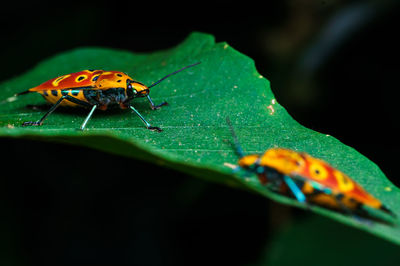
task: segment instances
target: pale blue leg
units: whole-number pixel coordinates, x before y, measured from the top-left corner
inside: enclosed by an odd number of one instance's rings
[[[148,129],[153,130],[160,132],[163,130],[158,127],[155,127],[151,126],[151,124],[145,120],[145,119],[132,105],[128,106],[134,111],[145,124]]]
[[[80,130],[85,130],[83,129],[87,126],[86,125],[91,117],[93,113],[97,107],[97,105],[93,105],[93,106],[89,114],[84,121],[80,128]]]
[[[241,167],[240,166],[236,166],[236,167],[232,169],[232,173],[238,173],[241,169]]]
[[[160,107],[169,104],[166,102],[162,102],[161,104],[157,105],[156,106],[148,94],[147,97],[150,103],[152,111],[153,110],[155,110],[160,108]]]
[[[284,182],[287,184],[289,188],[292,192],[296,198],[299,202],[304,203],[306,202],[306,197],[302,192],[294,181],[289,177],[285,175],[283,178]]]

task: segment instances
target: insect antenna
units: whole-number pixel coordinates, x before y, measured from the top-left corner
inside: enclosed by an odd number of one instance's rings
[[[184,67],[167,75],[159,80],[155,82],[149,86],[147,87],[150,88],[156,86],[158,84],[169,77],[178,73],[188,68],[192,67],[201,63],[202,62],[198,62],[193,64],[192,64]]]
[[[1,101],[0,104],[2,104],[16,101],[18,96],[29,93],[30,91],[28,90],[26,91],[22,91],[24,92],[14,94],[13,96],[9,97],[4,100]]]
[[[226,121],[230,129],[231,133],[232,136],[234,141],[233,146],[234,146],[234,150],[238,156],[240,158],[244,157],[244,153],[242,148],[240,144],[237,136],[235,132],[231,122],[229,118],[230,117],[226,117]]]
[[[26,94],[32,92],[29,90],[24,91],[19,93],[14,94],[14,98],[15,97]]]

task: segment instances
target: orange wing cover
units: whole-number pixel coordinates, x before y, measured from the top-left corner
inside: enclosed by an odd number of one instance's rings
[[[299,174],[317,182],[331,189],[335,192],[343,193],[348,197],[352,198],[364,204],[374,208],[379,208],[383,205],[381,202],[366,191],[356,182],[348,176],[342,172],[334,168],[327,163],[321,160],[317,159],[305,154],[305,167],[302,168]]]
[[[90,70],[84,70],[79,72],[69,74],[57,77],[49,80],[36,87],[29,89],[30,92],[36,92],[50,90],[62,90],[67,89],[82,88],[105,89],[113,87],[121,87],[121,84],[126,84],[126,79],[132,79],[122,72],[116,71]]]
[[[270,149],[261,157],[261,165],[269,166],[289,176],[299,176],[306,179],[314,181],[332,190],[336,194],[341,193],[373,208],[378,208],[382,206],[381,202],[366,191],[357,183],[345,174],[331,166],[327,163],[321,160],[304,153],[299,153],[291,150],[276,148],[274,149]]]
[[[49,80],[36,87],[35,87],[28,90],[33,92],[36,91],[55,90],[59,90],[76,88],[87,87],[95,87],[96,82],[98,78],[104,71],[102,70],[85,70],[78,72],[60,76]]]

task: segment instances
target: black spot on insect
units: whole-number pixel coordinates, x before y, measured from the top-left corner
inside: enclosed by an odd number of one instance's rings
[[[316,168],[314,172],[318,175],[320,174],[320,171],[317,169]]]
[[[97,81],[99,77],[99,75],[95,76],[92,78],[92,81]]]
[[[44,96],[48,96],[48,91],[45,91],[43,92]]]
[[[118,83],[122,82],[120,81],[122,80],[117,80]]]
[[[120,73],[116,74],[118,77],[122,77],[122,74],[118,74]]]
[[[78,81],[81,81],[85,79],[85,76],[80,76],[79,78],[78,76]]]
[[[58,95],[58,91],[56,90],[51,90],[51,94],[54,96],[57,96]]]
[[[94,69],[90,69],[87,71],[91,72],[94,72]]]

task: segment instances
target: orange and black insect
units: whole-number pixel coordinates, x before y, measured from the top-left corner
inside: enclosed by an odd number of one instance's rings
[[[105,110],[111,105],[118,105],[122,109],[131,108],[145,124],[148,129],[158,131],[163,131],[158,127],[154,127],[135,109],[131,103],[132,100],[139,97],[147,97],[152,109],[157,109],[167,104],[167,101],[157,105],[153,102],[149,94],[151,88],[158,84],[170,76],[190,67],[200,64],[196,63],[182,68],[162,78],[149,86],[147,86],[133,79],[125,73],[117,71],[91,70],[86,70],[61,76],[47,81],[38,86],[14,95],[17,96],[32,92],[36,92],[40,94],[49,102],[54,104],[39,121],[32,121],[24,122],[22,126],[40,126],[47,117],[50,114],[59,106],[85,107],[90,108],[90,112],[79,129],[83,130],[96,109]]]
[[[260,183],[274,191],[287,195],[292,196],[302,203],[306,204],[311,203],[321,205],[348,213],[363,213],[362,207],[365,205],[372,208],[381,210],[393,216],[395,215],[377,199],[365,190],[357,183],[347,175],[322,160],[313,157],[305,153],[282,148],[273,148],[269,149],[262,154],[257,154],[245,155],[239,143],[239,142],[228,117],[227,122],[230,128],[234,141],[235,150],[239,158],[238,163],[238,169],[244,169],[257,175]]]

